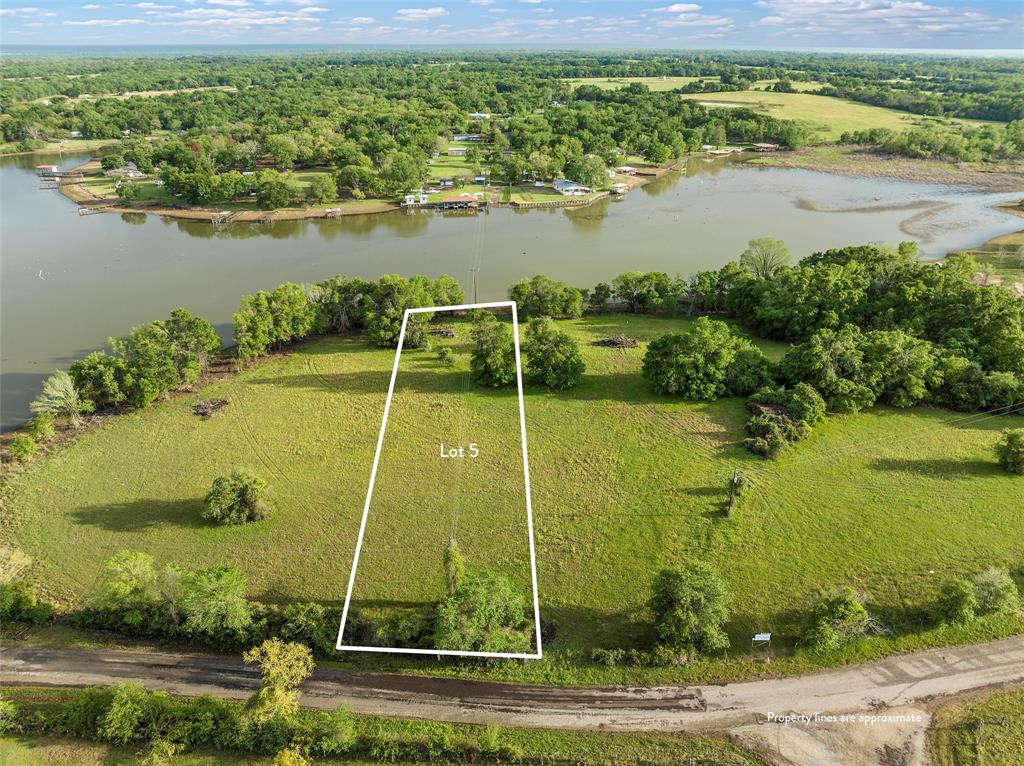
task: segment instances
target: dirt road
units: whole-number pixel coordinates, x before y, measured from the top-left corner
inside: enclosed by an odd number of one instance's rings
[[[303,705],[330,709],[345,703],[353,712],[460,722],[553,728],[653,731],[727,732],[742,741],[772,751],[780,763],[870,764],[885,746],[904,750],[906,764],[923,763],[923,737],[928,721],[927,711],[915,705],[940,697],[994,685],[1024,682],[1024,636],[984,644],[925,651],[862,665],[797,677],[703,686],[565,688],[340,670],[320,667],[303,687]],[[13,648],[0,651],[0,681],[5,684],[82,686],[138,679],[150,688],[186,695],[209,694],[231,699],[244,699],[258,686],[258,673],[238,660],[205,655],[183,655],[135,651]],[[821,718],[854,712],[851,720]],[[878,721],[858,716],[878,716]]]

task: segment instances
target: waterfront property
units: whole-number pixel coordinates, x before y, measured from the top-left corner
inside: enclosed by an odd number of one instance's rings
[[[553,186],[556,191],[564,196],[584,196],[594,193],[593,189],[568,179],[558,179],[553,182]]]

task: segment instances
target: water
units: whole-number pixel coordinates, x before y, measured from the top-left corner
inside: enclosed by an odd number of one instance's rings
[[[505,299],[510,283],[541,272],[586,288],[628,270],[660,270],[675,274],[717,267],[738,256],[750,238],[769,235],[786,241],[796,258],[824,248],[875,241],[917,240],[931,258],[1021,228],[1019,219],[990,209],[994,202],[1020,196],[983,194],[942,186],[850,178],[807,171],[746,167],[719,161],[691,160],[686,173],[663,178],[629,193],[623,202],[607,201],[585,208],[519,212],[501,208],[479,216],[446,218],[402,212],[328,220],[235,225],[218,232],[210,224],[127,214],[77,215],[76,206],[53,190],[39,190],[34,168],[43,163],[77,164],[83,159],[37,155],[0,159],[0,406],[4,430],[23,421],[44,377],[104,344],[105,339],[183,306],[211,320],[226,340],[240,295],[288,281],[311,282],[339,273],[374,278],[385,273],[451,275],[461,280],[470,300],[476,268],[478,300]]]

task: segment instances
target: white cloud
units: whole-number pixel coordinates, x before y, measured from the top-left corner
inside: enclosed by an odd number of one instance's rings
[[[702,6],[697,4],[689,3],[676,3],[668,6],[652,9],[656,11],[675,13],[683,13],[702,10]]]
[[[151,2],[137,2],[131,6],[133,7],[146,10],[172,10],[177,6],[163,4],[159,4]]]
[[[98,10],[104,7],[98,4],[93,4],[92,3],[81,6],[85,10]]]
[[[670,19],[664,19],[657,22],[657,26],[665,28],[709,27],[717,27],[727,29],[733,28],[734,24],[733,19],[729,17],[717,16],[710,16],[701,14],[689,13],[684,13]]]
[[[246,0],[207,0],[207,3],[211,5],[216,5],[232,7],[247,7],[251,4]]]
[[[487,6],[493,5],[496,0],[468,0],[470,5]]]
[[[448,15],[448,10],[440,6],[426,8],[403,8],[396,11],[394,19],[402,21],[413,22],[426,21],[432,19],[442,17]]]
[[[520,3],[529,4],[539,4],[543,2],[543,0],[519,0]]]
[[[371,24],[376,20],[372,17],[364,16],[357,16],[348,20],[350,24],[360,25]]]
[[[934,33],[979,33],[1004,31],[1016,22],[1010,19],[994,17],[976,10],[934,5],[918,0],[758,0],[754,5],[766,11],[766,15],[755,22],[756,26],[784,28],[791,33],[809,33],[867,37],[882,34],[901,34],[912,37],[923,31]]]
[[[122,18],[118,19],[102,19],[80,20],[65,20],[63,24],[69,26],[90,26],[115,27],[137,25],[145,24],[144,20],[135,18]]]

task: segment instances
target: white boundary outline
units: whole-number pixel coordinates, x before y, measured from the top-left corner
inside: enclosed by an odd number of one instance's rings
[[[492,302],[406,309],[404,314],[380,430],[361,521],[335,649],[342,651],[349,651],[442,656],[478,657],[515,659],[542,659],[540,614],[527,445],[522,372],[518,326],[517,305],[515,301]],[[492,308],[511,307],[512,315],[524,477],[533,601],[536,654],[518,653],[486,652],[342,645],[342,639],[350,607],[352,594],[385,433],[387,421],[393,396],[409,314]]]

